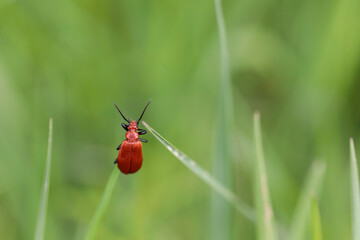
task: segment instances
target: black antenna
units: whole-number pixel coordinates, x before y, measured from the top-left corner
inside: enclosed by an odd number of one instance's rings
[[[150,103],[152,99],[151,98],[145,107],[140,117],[137,122],[138,125],[139,123],[139,122],[143,116],[146,109]]]
[[[116,104],[114,103],[115,106],[123,118],[129,123],[131,122],[125,118],[125,117],[120,110]]]

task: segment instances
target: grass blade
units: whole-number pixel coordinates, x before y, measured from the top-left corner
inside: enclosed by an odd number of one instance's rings
[[[48,142],[47,155],[46,166],[43,185],[42,193],[40,202],[40,206],[38,214],[35,232],[34,239],[36,240],[40,240],[44,239],[45,228],[46,224],[46,219],[48,200],[48,196],[50,180],[51,160],[52,147],[53,133],[53,120],[51,117],[49,120],[49,129]]]
[[[318,193],[322,184],[326,169],[325,163],[321,161],[314,161],[307,175],[302,192],[299,199],[294,215],[291,226],[291,235],[293,240],[300,240],[304,238],[306,228],[306,224],[309,218],[310,211],[311,207],[311,199],[314,194]]]
[[[95,239],[94,238],[99,225],[100,221],[104,215],[109,205],[111,198],[116,182],[117,179],[119,175],[119,171],[117,167],[115,167],[108,181],[104,192],[101,200],[96,210],[94,215],[91,220],[88,231],[85,238],[87,240]]]
[[[225,107],[226,111],[225,111],[229,119],[232,119],[233,115],[232,109],[233,109],[232,103],[231,80],[230,68],[229,59],[229,54],[227,44],[227,37],[224,17],[223,13],[221,0],[214,0],[216,17],[219,34],[220,55],[221,73],[221,99],[223,99],[223,103],[222,103],[221,107]]]
[[[223,183],[226,187],[231,187],[233,183],[233,162],[230,157],[230,130],[233,119],[232,92],[231,91],[231,77],[229,59],[229,54],[227,44],[227,37],[224,17],[223,13],[221,0],[214,0],[215,12],[218,30],[220,53],[220,59],[221,73],[219,85],[219,100],[218,125],[216,133],[213,156],[213,171],[214,177]],[[230,207],[223,199],[214,192],[212,193],[211,215],[211,226],[210,239],[228,239],[231,235],[231,219],[232,219]]]
[[[221,82],[220,86],[221,94],[220,92],[222,102],[220,107],[225,109],[226,118],[231,121],[233,118],[233,113],[231,85],[231,76],[230,71],[229,56],[227,44],[227,37],[224,18],[223,13],[221,0],[214,0],[216,17],[218,27],[219,35],[220,54],[221,74]]]
[[[351,180],[352,206],[352,225],[353,239],[356,240],[360,240],[360,197],[359,182],[358,169],[354,143],[353,139],[351,137],[350,142],[350,156],[351,154],[350,161]]]
[[[231,191],[229,190],[220,183],[211,175],[205,170],[198,165],[191,159],[186,155],[175,147],[165,139],[145,122],[143,121],[144,126],[148,129],[150,133],[162,143],[176,158],[193,172],[197,176],[201,179],[207,184],[222,197],[232,205],[234,206],[236,210],[243,214],[246,217],[252,221],[255,221],[255,215],[253,209],[247,204],[243,201]]]
[[[321,220],[320,213],[319,211],[317,202],[315,197],[313,197],[312,200],[312,214],[313,232],[313,240],[321,240],[323,239],[322,234]]]
[[[278,239],[278,235],[274,219],[268,187],[266,169],[262,141],[260,121],[260,113],[256,112],[254,115],[254,130],[255,138],[256,154],[257,158],[255,170],[256,174],[256,190],[255,194],[256,198],[256,207],[257,211],[258,239],[274,240]]]

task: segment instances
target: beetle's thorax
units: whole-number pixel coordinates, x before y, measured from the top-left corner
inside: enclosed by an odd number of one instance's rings
[[[131,130],[125,133],[127,134],[125,135],[127,140],[131,142],[133,141],[137,141],[139,136],[138,134],[135,130]]]
[[[131,121],[128,127],[128,131],[126,132],[126,136],[125,134],[127,140],[131,142],[132,141],[137,141],[137,140],[139,136],[137,132],[135,131],[138,130],[137,123],[137,122],[133,120],[134,121]]]

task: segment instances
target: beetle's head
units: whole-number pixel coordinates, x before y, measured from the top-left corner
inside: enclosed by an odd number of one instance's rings
[[[129,130],[133,129],[134,130],[138,130],[138,126],[136,125],[138,125],[136,121],[135,120],[131,120],[133,121],[130,121],[128,128]]]

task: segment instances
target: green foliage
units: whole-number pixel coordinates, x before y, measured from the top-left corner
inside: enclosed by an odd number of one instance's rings
[[[47,147],[48,132],[45,128],[51,115],[55,124],[51,174],[44,240],[83,239],[102,198],[117,153],[115,149],[124,139],[121,119],[112,103],[116,102],[126,116],[135,119],[148,99],[154,99],[143,119],[189,156],[203,169],[208,169],[218,182],[231,192],[230,198],[248,203],[253,210],[255,201],[254,176],[253,112],[257,108],[262,114],[263,147],[265,152],[267,182],[280,240],[287,240],[295,234],[301,240],[311,238],[311,196],[316,196],[321,212],[323,240],[353,239],[355,210],[348,204],[357,196],[349,185],[350,173],[355,174],[354,166],[349,173],[347,140],[351,134],[358,140],[360,135],[359,113],[360,5],[359,0],[303,1],[244,1],[226,0],[215,8],[213,1],[101,1],[97,0],[31,1],[2,0],[0,7],[0,239],[33,239],[40,208],[46,209],[42,202],[43,175],[46,168],[44,152]],[[256,224],[231,205],[226,220],[213,213],[212,198],[208,188],[187,168],[180,166],[149,133],[143,137],[150,142],[143,145],[144,161],[142,169],[132,176],[120,175],[111,198],[111,208],[104,209],[93,236],[103,239],[209,239],[222,232],[209,229],[216,224],[230,234],[220,239],[256,239]],[[326,166],[326,176],[322,162],[315,173],[313,159],[322,159]],[[226,33],[218,28],[217,21],[223,22]],[[227,168],[223,169],[223,159],[228,159]],[[227,45],[228,57],[221,50]],[[221,214],[223,210],[215,205],[215,210]],[[223,178],[214,171],[226,173]]]

